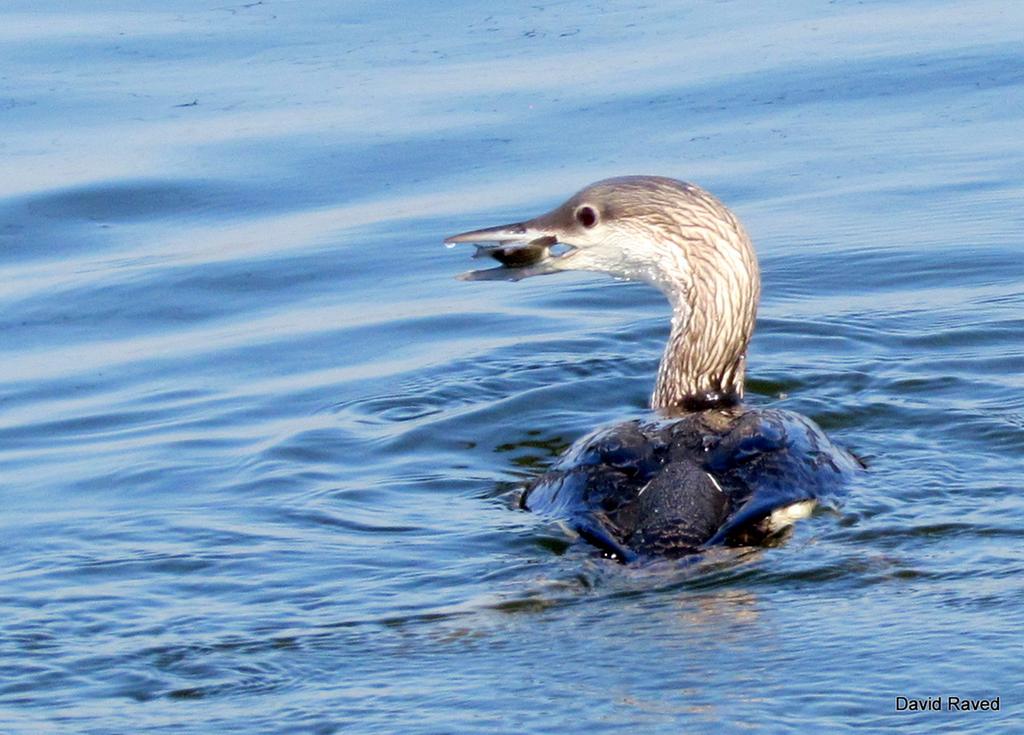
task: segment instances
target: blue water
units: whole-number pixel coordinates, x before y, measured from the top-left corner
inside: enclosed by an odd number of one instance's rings
[[[636,5],[614,2],[518,3],[488,10],[473,2],[150,2],[7,0],[0,11],[0,519],[0,732],[302,732],[1016,732],[1024,714],[1024,481],[1024,8],[1015,2],[737,2]],[[805,412],[871,464],[840,510],[816,514],[779,547],[726,554],[696,566],[619,567],[535,516],[513,509],[517,484],[543,470],[568,443],[599,424],[643,415],[667,327],[668,306],[649,288],[578,274],[513,284],[455,282],[472,261],[440,245],[444,235],[542,212],[592,180],[635,172],[691,179],[717,194],[746,222],[761,256],[765,293],[749,360],[751,401]],[[894,712],[899,695],[1001,698],[999,712]]]

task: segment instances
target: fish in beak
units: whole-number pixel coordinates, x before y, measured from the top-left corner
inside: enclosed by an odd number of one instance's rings
[[[554,263],[559,256],[552,254],[552,247],[558,243],[556,236],[529,229],[524,222],[466,232],[446,238],[445,245],[450,247],[460,243],[471,243],[477,245],[473,258],[492,258],[502,265],[498,267],[467,272],[458,276],[458,280],[471,281],[500,280],[516,281],[533,276],[554,273],[560,270]]]
[[[560,229],[555,215],[561,213],[557,210],[532,220],[485,228],[462,233],[446,238],[443,243],[449,247],[462,243],[476,244],[475,258],[491,258],[500,263],[500,267],[466,272],[458,276],[459,280],[470,281],[504,280],[517,281],[534,276],[551,274],[567,269],[559,262],[574,249],[559,240]],[[565,246],[563,251],[557,252],[552,249],[560,245]]]

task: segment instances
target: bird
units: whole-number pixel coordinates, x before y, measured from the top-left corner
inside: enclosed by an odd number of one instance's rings
[[[549,212],[532,219],[460,233],[445,239],[445,245],[476,244],[476,257],[493,258],[499,266],[460,275],[466,281],[518,280],[569,271],[601,272],[621,280],[642,281],[662,291],[672,308],[671,324],[650,400],[651,414],[599,428],[574,442],[545,473],[525,484],[518,506],[564,523],[606,557],[627,564],[647,559],[692,557],[719,546],[759,546],[779,537],[796,521],[809,515],[820,502],[839,499],[853,476],[865,467],[859,458],[830,439],[810,418],[783,408],[751,405],[743,401],[747,352],[754,329],[761,288],[759,264],[750,237],[736,215],[718,199],[697,185],[662,176],[621,176],[592,183]]]

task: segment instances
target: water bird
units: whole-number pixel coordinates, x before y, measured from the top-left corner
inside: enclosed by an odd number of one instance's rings
[[[476,243],[476,256],[495,259],[500,266],[462,274],[463,281],[515,280],[567,271],[591,271],[652,284],[666,296],[672,309],[671,326],[650,403],[654,415],[600,428],[575,442],[546,473],[527,484],[520,498],[520,507],[564,521],[606,556],[627,563],[650,557],[685,557],[721,545],[760,545],[780,537],[793,522],[810,514],[818,502],[835,499],[861,464],[850,452],[834,444],[811,419],[784,409],[746,405],[743,400],[747,348],[753,332],[760,293],[760,272],[752,242],[738,218],[714,196],[694,184],[657,176],[627,176],[603,180],[586,187],[550,212],[525,221],[474,230],[446,238],[445,244]]]

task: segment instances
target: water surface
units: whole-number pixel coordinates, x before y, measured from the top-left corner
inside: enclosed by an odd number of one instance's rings
[[[0,587],[0,721],[5,732],[554,732],[1013,731],[1022,715],[1024,368],[1024,10],[1010,2],[628,4],[573,1],[485,10],[473,3],[94,3],[8,2],[0,13],[0,154],[0,494],[5,554]],[[543,470],[568,443],[599,424],[643,415],[667,327],[667,307],[652,289],[579,274],[513,284],[454,282],[472,261],[439,245],[443,235],[541,212],[592,180],[632,172],[692,179],[719,195],[748,225],[763,262],[764,298],[749,360],[751,401],[805,412],[872,465],[838,512],[816,514],[778,548],[716,554],[695,569],[663,563],[628,569],[598,558],[559,528],[513,508],[517,484]],[[895,713],[897,696],[1001,697],[998,713]]]

